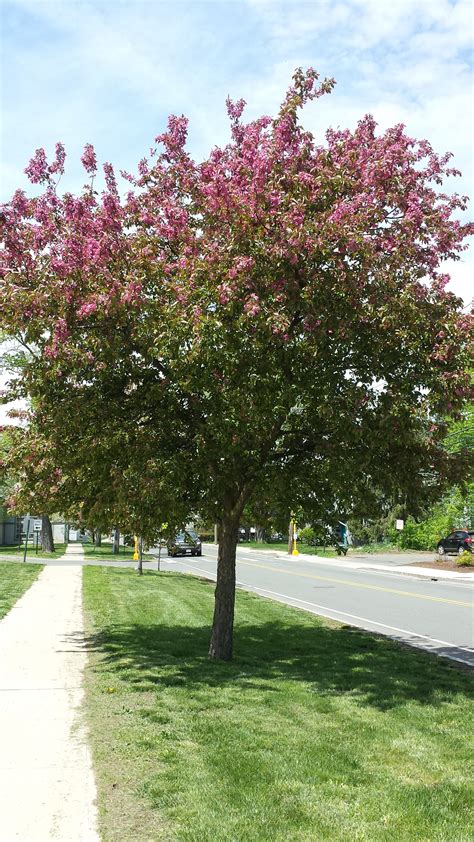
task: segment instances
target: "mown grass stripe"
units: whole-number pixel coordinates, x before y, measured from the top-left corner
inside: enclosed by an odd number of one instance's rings
[[[473,678],[432,657],[402,648],[394,643],[239,590],[236,601],[235,660],[229,664],[208,662],[207,656],[213,608],[213,585],[181,574],[148,572],[140,578],[132,570],[85,568],[84,593],[90,663],[87,673],[86,697],[99,793],[102,837],[105,842],[146,840],[277,842],[292,840],[361,840],[410,842],[414,839],[467,841],[470,837],[472,802],[468,732],[471,726]]]

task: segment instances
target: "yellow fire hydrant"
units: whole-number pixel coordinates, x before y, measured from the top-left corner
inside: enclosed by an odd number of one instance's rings
[[[292,519],[293,533],[293,546],[292,555],[295,556],[299,555],[299,551],[298,551],[296,542],[297,540],[297,524],[295,519]]]

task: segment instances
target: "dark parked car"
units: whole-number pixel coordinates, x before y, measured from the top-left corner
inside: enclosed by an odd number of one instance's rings
[[[168,552],[168,556],[175,557],[181,555],[202,556],[202,547],[200,538],[194,530],[187,530],[179,533],[172,540],[168,541],[167,548]]]
[[[450,554],[457,554],[461,555],[465,551],[473,552],[474,536],[474,531],[463,530],[455,530],[437,544],[437,551],[439,555]]]

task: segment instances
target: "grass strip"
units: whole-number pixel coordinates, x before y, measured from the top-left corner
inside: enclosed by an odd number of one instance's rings
[[[288,542],[274,542],[268,543],[262,542],[251,541],[247,542],[239,542],[239,548],[245,549],[247,548],[255,550],[271,550],[281,552],[287,552],[288,548]],[[337,557],[337,553],[332,547],[313,546],[302,542],[298,542],[297,545],[298,552],[301,553],[326,557]]]
[[[32,564],[20,564],[12,562],[0,562],[0,619],[2,619],[10,610],[16,602],[31,585],[44,567],[42,565]]]
[[[113,543],[103,543],[98,548],[92,544],[84,543],[82,547],[86,560],[105,561],[133,561],[134,547],[120,545],[119,553],[113,554]],[[143,553],[143,561],[152,561],[155,557],[149,554]]]
[[[374,554],[374,555],[387,553],[394,554],[399,554],[402,561],[404,554],[411,550],[401,550],[398,545],[387,543],[374,543],[349,547],[348,558],[352,554]],[[301,553],[326,557],[338,557],[337,551],[329,545],[325,546],[316,546],[297,541],[297,549]],[[287,552],[288,546],[288,541],[267,543],[263,542],[250,541],[248,542],[240,542],[239,547],[259,550],[271,550],[283,552]]]
[[[374,842],[412,842],[416,840],[472,840],[472,800],[469,736],[472,731],[472,676],[444,661],[372,635],[240,591],[236,597],[235,660],[229,664],[208,662],[207,655],[213,607],[213,587],[204,581],[174,573],[146,572],[142,578],[129,569],[84,568],[85,615],[90,658],[86,678],[86,702],[98,788],[102,842],[126,842],[137,839],[188,842],[287,842],[291,840],[370,840]]]
[[[58,558],[64,554],[66,550],[67,544],[55,544],[55,551],[51,553],[42,550],[41,543],[38,547],[38,552],[36,552],[36,548],[34,542],[29,541],[27,548],[27,560],[34,562],[35,559],[42,559],[40,558],[53,559]],[[25,547],[23,543],[19,550],[17,545],[11,546],[0,546],[0,557],[11,557],[23,559]]]

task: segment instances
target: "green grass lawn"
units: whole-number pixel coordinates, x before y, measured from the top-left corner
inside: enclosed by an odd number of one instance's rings
[[[259,550],[272,550],[282,552],[287,552],[288,548],[288,542],[275,542],[271,543],[257,542],[243,542],[239,543],[239,547],[244,549],[249,548]],[[314,546],[300,542],[297,543],[297,548],[300,553],[311,554],[326,557],[337,557],[337,552],[331,547]]]
[[[113,555],[113,546],[111,542],[106,543],[104,542],[100,547],[96,547],[92,544],[86,543],[82,545],[84,552],[86,558],[101,560],[128,561],[133,560],[134,547],[125,546],[120,546],[120,553]],[[153,560],[153,556],[143,553],[143,560]]]
[[[368,544],[363,544],[352,548],[352,552],[373,554],[382,553],[398,553],[402,554],[405,552],[413,552],[413,550],[403,550],[396,544],[385,542],[376,542]]]
[[[67,544],[55,544],[55,551],[52,553],[43,552],[40,545],[36,554],[35,544],[29,541],[27,549],[27,559],[32,561],[37,558],[47,558],[51,559],[61,557],[65,552]],[[11,556],[23,558],[25,548],[23,544],[19,550],[17,545],[14,546],[0,546],[0,557],[4,557]]]
[[[43,565],[27,564],[21,565],[17,563],[0,562],[0,620],[4,617],[22,595],[30,586],[37,577],[43,568]]]
[[[386,543],[373,543],[349,548],[348,557],[353,553],[369,553],[373,554],[382,553],[394,553],[398,552],[403,553],[397,545]],[[314,546],[298,541],[297,548],[300,553],[311,554],[326,557],[337,557],[337,552],[330,546]],[[287,542],[274,542],[270,543],[256,542],[242,542],[239,546],[255,549],[272,550],[287,552],[288,547]]]
[[[102,842],[146,840],[193,842],[284,842],[324,840],[390,842],[472,840],[469,735],[472,731],[472,677],[441,660],[244,592],[237,593],[234,661],[230,664],[209,662],[207,656],[213,607],[213,586],[205,581],[172,573],[146,572],[144,576],[119,568],[84,568],[84,598],[90,660],[86,676],[86,702],[98,789]]]

